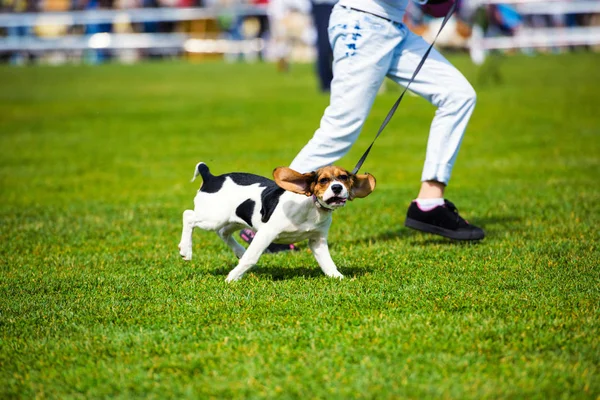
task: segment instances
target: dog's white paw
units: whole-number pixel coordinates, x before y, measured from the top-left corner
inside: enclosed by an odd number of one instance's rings
[[[332,278],[340,279],[340,280],[344,278],[344,274],[343,276],[340,272],[337,271],[335,272],[327,275]]]
[[[179,245],[179,252],[183,260],[188,261],[190,261],[192,258],[192,250],[191,246],[185,246]]]
[[[238,281],[241,279],[242,275],[236,274],[238,273],[233,273],[233,271],[229,273],[226,279],[226,282],[229,283],[233,282]]]

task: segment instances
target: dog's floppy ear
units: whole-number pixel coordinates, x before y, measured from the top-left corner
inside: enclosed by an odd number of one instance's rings
[[[350,195],[350,199],[359,198],[363,198],[369,195],[375,188],[376,184],[376,180],[372,174],[366,173],[365,174],[355,175]]]
[[[279,187],[292,192],[309,196],[313,195],[311,187],[316,173],[313,172],[302,174],[287,167],[278,167],[273,172],[273,176],[276,183]]]

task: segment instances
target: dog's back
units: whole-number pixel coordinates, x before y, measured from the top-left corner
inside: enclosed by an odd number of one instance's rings
[[[240,186],[248,186],[256,184],[266,187],[277,187],[274,181],[265,177],[248,173],[244,173],[234,172],[216,176],[211,173],[209,167],[204,162],[200,162],[196,166],[192,182],[200,175],[202,178],[203,183],[200,189],[200,191],[207,193],[215,193],[221,190],[227,178],[231,178],[234,183]]]
[[[285,190],[281,188],[272,180],[255,174],[234,172],[216,176],[212,174],[205,163],[201,162],[196,165],[193,180],[200,175],[203,182],[194,201],[197,210],[201,210],[203,217],[218,224],[236,223],[253,227],[258,223],[256,211],[260,210],[260,222],[267,222],[271,216]]]

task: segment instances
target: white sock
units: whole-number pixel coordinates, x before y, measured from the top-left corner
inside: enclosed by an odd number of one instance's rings
[[[432,198],[422,199],[418,198],[414,201],[416,201],[419,208],[423,211],[429,211],[439,206],[443,206],[445,204],[444,202],[444,198]]]

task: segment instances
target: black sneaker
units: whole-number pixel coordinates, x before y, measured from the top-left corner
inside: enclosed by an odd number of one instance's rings
[[[293,244],[281,244],[271,243],[267,248],[265,252],[271,253],[275,253],[285,251],[294,251],[298,248]],[[240,232],[240,236],[247,244],[251,243],[256,233],[250,229],[244,229]]]
[[[428,211],[422,211],[414,200],[408,209],[405,226],[424,232],[431,233],[457,240],[479,240],[483,239],[485,235],[484,231],[480,228],[470,224],[460,216],[457,209],[451,201],[444,200],[445,204],[442,206],[438,206]]]

